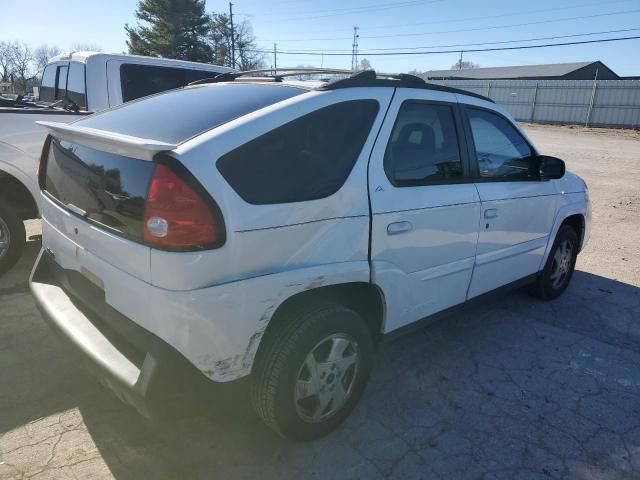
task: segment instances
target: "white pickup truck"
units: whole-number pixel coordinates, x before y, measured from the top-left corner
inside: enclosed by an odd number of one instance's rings
[[[115,55],[92,52],[74,52],[53,57],[44,70],[37,102],[5,101],[0,105],[0,275],[12,267],[19,257],[25,242],[24,220],[39,217],[39,192],[36,175],[37,166],[46,134],[46,130],[34,122],[46,120],[69,123],[84,116],[142,97],[183,86],[194,81],[214,76],[232,70],[226,67],[174,60],[137,56]]]

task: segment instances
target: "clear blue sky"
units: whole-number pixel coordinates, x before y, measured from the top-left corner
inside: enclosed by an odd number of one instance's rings
[[[310,1],[304,0],[236,0],[233,5],[237,20],[247,19],[251,22],[259,46],[271,50],[275,40],[279,50],[351,50],[353,26],[360,27],[360,50],[494,42],[637,28],[639,30],[604,35],[540,41],[531,43],[559,42],[595,38],[640,35],[640,0],[539,0],[535,2],[508,0],[481,1],[470,0],[355,0],[348,2],[337,0]],[[26,4],[15,1],[1,0],[2,24],[0,40],[20,40],[35,46],[42,44],[57,45],[67,50],[76,42],[96,44],[109,53],[126,51],[124,23],[136,24],[134,13],[137,3],[133,0],[59,0],[32,0]],[[601,60],[620,75],[640,75],[640,39],[631,41],[511,51],[465,53],[464,58],[483,66],[493,66],[595,60]],[[458,53],[432,55],[383,57],[364,53],[374,67],[382,71],[400,71],[448,68],[457,61]],[[280,66],[305,64],[329,67],[350,68],[351,56],[340,57],[280,54],[278,60]],[[228,11],[228,2],[207,0],[207,11]],[[273,62],[270,54],[266,63]]]

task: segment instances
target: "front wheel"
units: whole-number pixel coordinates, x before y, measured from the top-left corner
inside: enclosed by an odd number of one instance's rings
[[[15,213],[15,209],[5,202],[0,201],[0,275],[10,269],[19,259],[25,244],[26,238],[26,234],[24,224],[19,216]]]
[[[373,351],[371,333],[360,316],[355,312],[341,305],[327,302],[319,302],[309,306],[301,306],[286,313],[280,328],[271,338],[257,357],[253,386],[253,403],[257,413],[266,424],[284,436],[296,440],[310,440],[327,434],[344,421],[356,405],[364,390],[371,370]]]
[[[544,300],[551,300],[560,296],[566,289],[572,277],[575,267],[578,250],[578,237],[575,230],[571,226],[565,225],[560,228],[557,234],[555,241],[544,268],[540,273],[534,285],[532,285],[532,293],[540,298]]]

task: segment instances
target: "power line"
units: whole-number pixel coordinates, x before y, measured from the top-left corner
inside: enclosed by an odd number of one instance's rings
[[[631,0],[617,0],[605,2],[597,2],[559,7],[531,10],[512,13],[508,13],[482,16],[465,17],[446,20],[439,20],[424,22],[418,22],[403,24],[390,25],[388,24],[375,26],[367,26],[367,30],[374,30],[383,29],[385,30],[426,25],[438,25],[490,19],[514,16],[528,15],[538,13],[565,10],[603,5],[610,5],[629,2]],[[333,30],[307,31],[304,33],[332,33],[337,31],[334,28]]]
[[[481,48],[473,49],[465,49],[465,52],[476,52],[503,51],[553,47],[575,45],[600,43],[620,41],[640,39],[640,36],[631,36],[629,37],[622,37],[603,39],[543,44],[508,47]],[[384,52],[377,52],[367,53],[367,56],[388,56],[411,55],[446,54],[451,53],[459,53],[461,50],[442,50],[438,51],[406,51]],[[293,55],[328,56],[348,56],[352,53],[329,53],[297,51],[279,51],[278,54]],[[262,50],[254,49],[250,51],[266,53],[268,51]]]
[[[427,1],[423,0],[404,0],[400,2],[390,3],[383,3],[365,6],[355,7],[348,7],[336,9],[330,9],[317,11],[310,15],[302,15],[298,17],[292,17],[270,21],[270,23],[279,23],[311,19],[315,19],[349,15],[380,11],[391,9],[414,6],[421,4],[430,4],[445,1],[443,0],[431,0]],[[266,13],[260,15],[280,15],[280,13],[274,12],[272,13]],[[322,15],[317,15],[318,13],[322,13]]]
[[[369,39],[374,38],[393,38],[402,37],[421,36],[441,34],[491,30],[543,24],[550,23],[554,23],[566,21],[610,16],[634,13],[640,12],[640,9],[629,10],[605,13],[570,17],[557,18],[533,22],[493,26],[451,30],[401,34],[394,34],[367,36],[362,36],[361,38]],[[350,37],[335,37],[333,38],[317,38],[295,39],[279,39],[278,42],[296,42],[319,41],[350,40]]]
[[[359,53],[365,55],[377,51],[417,50],[439,48],[467,47],[470,46],[496,45],[535,41],[550,40],[588,36],[631,32],[640,30],[640,28],[630,28],[628,29],[623,29],[583,33],[532,38],[487,42],[451,44],[410,47],[371,48],[366,50],[359,50]],[[341,49],[306,49],[297,51],[308,53],[348,52],[353,50]]]

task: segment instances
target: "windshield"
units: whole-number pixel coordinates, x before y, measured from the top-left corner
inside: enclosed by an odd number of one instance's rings
[[[289,86],[268,84],[224,83],[175,90],[123,105],[77,122],[78,125],[149,139],[176,144],[181,143],[198,134],[251,112],[303,93],[304,89]]]

